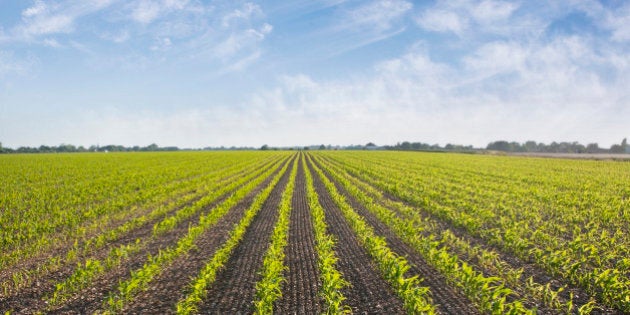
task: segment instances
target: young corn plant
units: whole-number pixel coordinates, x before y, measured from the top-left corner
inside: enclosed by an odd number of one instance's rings
[[[176,245],[172,246],[160,251],[156,256],[150,257],[143,267],[138,270],[132,272],[130,279],[121,283],[118,287],[117,292],[112,293],[107,300],[105,305],[107,312],[112,313],[120,312],[128,301],[132,300],[137,293],[146,289],[151,281],[160,274],[163,268],[167,266],[179,257],[194,247],[194,243],[197,238],[209,228],[213,225],[257,186],[265,180],[273,171],[272,168],[263,175],[252,181],[240,188],[228,198],[205,215],[201,216],[198,224],[190,227],[187,234],[178,241]]]
[[[268,314],[273,313],[273,303],[282,296],[282,284],[286,281],[282,273],[288,269],[284,264],[285,255],[284,250],[288,241],[291,206],[298,166],[298,161],[295,161],[293,165],[287,185],[282,195],[279,207],[279,216],[275,227],[272,233],[270,246],[263,259],[263,267],[260,273],[263,277],[256,285],[256,298],[254,305],[256,314]]]
[[[421,279],[414,277],[404,277],[404,271],[408,269],[408,264],[405,258],[399,256],[391,251],[382,237],[376,236],[373,230],[352,208],[345,199],[345,197],[339,193],[334,185],[309,157],[309,162],[326,188],[335,203],[340,209],[345,218],[362,244],[376,263],[380,271],[403,301],[403,305],[408,312],[422,314],[433,314],[436,312],[429,293],[429,288],[421,286]]]
[[[327,232],[327,226],[325,222],[325,215],[324,210],[319,202],[318,196],[315,190],[311,173],[306,165],[306,161],[302,156],[302,165],[305,173],[307,196],[309,207],[311,211],[318,257],[318,264],[322,286],[321,290],[319,294],[322,298],[324,303],[324,312],[327,314],[338,314],[351,313],[352,311],[349,306],[343,304],[345,297],[340,290],[350,285],[336,268],[337,258],[334,251],[335,241]]]
[[[232,252],[240,242],[251,223],[285,172],[288,167],[288,162],[282,169],[271,181],[265,189],[261,193],[256,196],[252,204],[246,211],[244,216],[230,233],[230,237],[228,239],[203,268],[200,273],[192,282],[189,287],[189,291],[185,297],[177,303],[176,308],[177,314],[182,315],[195,314],[198,310],[198,306],[206,296],[208,287],[215,281],[217,273],[222,269],[230,257]]]
[[[342,171],[329,169],[326,164],[322,164],[326,171],[371,212],[387,225],[405,242],[417,250],[430,263],[439,270],[451,281],[461,288],[464,293],[483,311],[488,311],[494,314],[500,314],[504,312],[515,312],[521,314],[532,314],[536,311],[526,309],[520,301],[507,302],[507,297],[512,294],[512,290],[505,287],[497,277],[486,277],[477,271],[454,255],[448,253],[444,247],[440,247],[441,242],[436,242],[431,238],[427,238],[417,233],[416,226],[398,217],[394,213],[382,206],[366,194],[350,183],[348,179],[342,176]],[[323,177],[323,171],[320,171]]]

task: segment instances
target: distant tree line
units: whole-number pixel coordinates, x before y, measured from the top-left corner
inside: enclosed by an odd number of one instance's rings
[[[431,144],[419,142],[413,142],[403,141],[405,142],[400,142],[395,145],[391,146],[387,145],[382,147],[384,148],[382,149],[391,150],[416,151],[449,151],[466,152],[475,150],[472,145],[469,145],[447,144],[443,147],[438,144]],[[369,148],[371,143],[369,143],[365,148]]]
[[[587,144],[586,146],[577,142],[553,142],[549,144],[537,143],[534,141],[528,141],[523,143],[503,141],[498,141],[492,142],[485,148],[489,150],[511,152],[529,152],[552,153],[630,153],[630,148],[627,143],[627,139],[624,138],[621,144],[615,144],[610,147],[610,149],[602,148],[596,143]]]
[[[3,147],[0,142],[0,153],[58,153],[81,152],[133,152],[166,151],[176,151],[180,150],[177,146],[160,147],[156,144],[152,144],[144,147],[137,146],[127,147],[120,145],[108,145],[102,146],[94,145],[87,148],[83,146],[77,146],[69,144],[62,144],[58,146],[50,146],[42,145],[38,147],[34,147],[22,146],[15,149]]]
[[[630,153],[630,146],[625,138],[621,143],[612,145],[609,149],[600,147],[596,142],[585,145],[575,142],[553,142],[549,144],[539,143],[532,141],[527,141],[523,143],[503,141],[495,141],[488,144],[486,150],[510,152],[569,153]],[[38,147],[23,146],[16,149],[3,147],[0,141],[0,153],[56,153],[79,152],[142,152],[165,151],[194,150],[255,150],[255,147],[206,147],[202,149],[181,149],[175,146],[161,147],[154,143],[144,147],[137,146],[127,147],[120,145],[107,145],[103,146],[93,145],[87,148],[83,146],[76,146],[69,144],[62,144],[58,146],[50,146],[42,145]],[[335,146],[322,144],[300,147],[271,147],[265,144],[258,149],[260,150],[341,150],[398,150],[402,151],[471,152],[478,150],[471,145],[448,144],[444,145],[405,141],[392,145],[378,146],[371,142],[364,145]]]

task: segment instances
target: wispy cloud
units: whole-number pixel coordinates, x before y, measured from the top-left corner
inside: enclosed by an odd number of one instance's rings
[[[250,21],[252,17],[257,16],[262,16],[263,14],[262,10],[259,5],[252,3],[245,3],[241,8],[237,8],[223,16],[222,21],[222,27],[227,28],[236,23],[240,21],[244,21],[246,22]]]
[[[132,19],[142,24],[147,24],[151,23],[162,16],[166,15],[175,11],[196,11],[200,9],[199,5],[188,0],[138,0],[131,3],[132,10],[131,15]]]
[[[254,63],[259,60],[262,54],[260,50],[256,50],[250,54],[234,61],[227,65],[224,69],[219,71],[218,74],[223,74],[242,71],[244,70]]]
[[[406,20],[413,8],[413,3],[402,0],[373,0],[371,1],[365,1],[358,4],[349,4],[343,3],[337,9],[337,14],[333,21],[331,21],[330,26],[319,31],[313,35],[321,37],[326,44],[321,49],[323,54],[329,57],[337,56],[371,44],[386,40],[405,31],[406,27]]]
[[[451,32],[461,36],[466,32],[471,31],[480,32],[505,32],[504,28],[509,26],[507,22],[514,12],[519,8],[519,4],[506,1],[489,0],[477,1],[466,0],[450,1],[439,0],[433,7],[423,10],[416,20],[419,26],[429,31],[442,32]]]
[[[218,64],[217,71],[222,72],[226,69],[242,69],[254,63],[263,52],[259,46],[272,31],[273,27],[265,21],[265,15],[259,4],[249,3],[231,5],[227,3],[216,6],[198,1],[184,0],[136,0],[125,2],[118,0],[98,0],[80,1],[62,0],[51,2],[38,0],[20,12],[21,19],[14,25],[8,25],[8,30],[0,29],[0,42],[21,42],[29,45],[52,48],[67,47],[86,54],[90,64],[113,64],[112,60],[135,60],[129,56],[151,53],[154,55],[146,55],[144,64],[154,58],[155,63],[161,63],[165,60],[173,60],[177,62],[196,61],[204,61],[210,64]],[[126,48],[116,55],[98,52],[109,41]],[[130,54],[126,58],[121,53]],[[121,63],[122,68],[128,67]]]
[[[115,1],[111,0],[97,0],[76,2],[72,1],[68,1],[57,3],[49,3],[38,0],[31,6],[22,11],[22,22],[12,30],[12,37],[17,40],[32,40],[34,37],[62,33],[70,33],[75,31],[75,21],[82,17],[99,11],[111,5]]]
[[[630,65],[630,56],[610,49],[595,48],[586,37],[569,36],[559,38],[547,43],[524,44],[516,42],[491,41],[460,58],[463,69],[456,64],[441,63],[432,59],[422,45],[399,58],[390,59],[375,66],[373,75],[352,81],[318,80],[302,75],[282,79],[280,87],[258,95],[251,101],[274,129],[273,123],[289,119],[298,125],[319,130],[317,137],[334,138],[334,133],[338,142],[349,143],[372,141],[391,143],[414,136],[411,140],[435,141],[444,144],[453,140],[482,146],[495,139],[497,134],[520,141],[535,139],[539,141],[579,140],[585,142],[607,142],[612,129],[622,135],[625,125],[622,121],[611,119],[610,112],[630,100],[630,93],[623,85],[630,77],[629,68],[616,65],[621,60]],[[618,69],[611,73],[603,73],[597,69]],[[607,124],[607,128],[601,129],[602,124]],[[308,141],[317,141],[314,136]],[[626,114],[630,109],[623,107]]]
[[[576,2],[576,8],[580,10],[590,17],[602,28],[611,32],[611,39],[620,42],[626,42],[630,41],[630,28],[627,26],[630,25],[630,3],[624,1],[619,7],[606,7],[599,2],[592,0]]]
[[[348,28],[365,31],[366,30],[379,33],[390,30],[402,17],[412,9],[413,5],[409,2],[401,0],[383,0],[381,1],[373,1],[348,11],[345,16],[345,21],[340,25],[344,28]]]
[[[247,29],[240,32],[233,33],[227,38],[218,44],[215,49],[216,55],[222,58],[230,58],[242,50],[263,40],[267,34],[271,32],[273,28],[270,24],[264,24],[258,29]]]
[[[43,40],[44,45],[54,48],[59,48],[64,47],[55,39],[51,38],[47,38]]]
[[[444,32],[452,32],[456,34],[460,34],[468,28],[468,21],[455,12],[442,9],[432,9],[424,12],[417,20],[418,24],[424,28],[431,31]]]

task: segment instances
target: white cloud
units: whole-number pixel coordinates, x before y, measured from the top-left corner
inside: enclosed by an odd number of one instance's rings
[[[490,22],[500,20],[505,20],[509,18],[512,14],[519,6],[518,4],[505,1],[484,0],[478,4],[473,6],[471,11],[472,15],[476,21],[482,22]]]
[[[164,8],[157,2],[148,0],[145,0],[138,2],[135,8],[132,13],[132,18],[140,23],[147,24],[151,22],[158,17],[161,12]]]
[[[213,53],[220,58],[227,61],[236,57],[243,52],[251,51],[252,49],[256,51],[256,47],[258,43],[265,39],[266,36],[272,31],[273,27],[265,22],[259,29],[248,29],[230,34],[230,36],[222,41],[215,47],[213,49]]]
[[[365,29],[373,29],[379,32],[385,31],[390,29],[394,23],[412,9],[413,5],[409,2],[401,0],[383,0],[379,1],[373,1],[348,12],[347,17],[347,23],[345,27]]]
[[[34,37],[63,33],[70,33],[75,31],[75,20],[103,9],[111,5],[115,1],[111,0],[98,0],[74,2],[75,1],[64,1],[57,3],[47,3],[37,0],[33,5],[22,12],[22,21],[11,30],[11,37],[15,40],[30,40]]]
[[[468,28],[468,21],[464,17],[460,17],[457,13],[451,11],[440,9],[433,9],[425,11],[417,20],[417,23],[422,27],[430,31],[443,32],[452,32],[456,34],[460,34]]]
[[[500,73],[504,73],[517,72],[523,70],[528,53],[522,45],[514,42],[492,42],[483,45],[473,53],[463,59],[464,66],[468,70],[482,75],[485,77],[490,77]]]
[[[51,34],[60,33],[69,33],[73,31],[73,24],[74,20],[72,16],[61,14],[57,15],[54,15],[42,17],[35,18],[35,19],[25,24],[21,31],[25,36],[34,36]]]
[[[630,58],[624,53],[593,45],[586,39],[574,36],[558,38],[548,43],[490,42],[481,46],[461,59],[462,69],[459,65],[435,62],[424,49],[414,50],[400,57],[377,64],[372,75],[348,81],[315,80],[305,75],[283,77],[278,87],[257,94],[250,103],[255,105],[248,109],[269,123],[265,126],[279,133],[290,131],[284,127],[273,127],[276,122],[290,121],[304,131],[302,140],[296,136],[294,144],[327,141],[334,143],[363,143],[370,140],[379,143],[394,143],[401,140],[428,141],[441,143],[454,142],[484,146],[489,142],[501,138],[517,140],[598,142],[608,146],[611,134],[625,135],[627,124],[617,118],[620,109],[627,114],[630,109],[630,93],[624,85],[630,78]],[[598,69],[617,69],[612,73],[602,72]]]
[[[244,57],[233,62],[229,65],[223,70],[218,73],[223,74],[227,73],[232,72],[242,71],[254,63],[259,60],[262,54],[260,50],[257,50]]]
[[[231,12],[223,16],[222,21],[222,25],[225,29],[234,23],[238,23],[239,20],[249,22],[253,16],[259,16],[263,15],[262,10],[259,5],[251,3],[245,3],[241,8],[235,9]]]
[[[30,17],[34,16],[39,15],[45,12],[47,8],[46,4],[42,1],[40,0],[36,0],[38,1],[35,1],[34,5],[26,9],[22,12],[22,16],[27,18]]]
[[[621,42],[625,42],[630,41],[630,28],[627,26],[630,25],[630,3],[626,2],[620,2],[618,6],[614,6],[614,2],[612,7],[607,7],[598,1],[594,0],[583,0],[581,1],[572,1],[569,8],[580,11],[591,18],[595,24],[602,29],[610,32],[611,34],[610,38],[614,41]]]
[[[622,42],[626,42],[630,41],[630,3],[625,3],[625,5],[615,10],[607,10],[605,20],[605,27],[611,30],[612,34],[612,39],[616,41]]]
[[[338,11],[335,19],[328,28],[321,29],[315,34],[319,40],[326,42],[326,45],[321,45],[319,54],[325,55],[329,58],[340,55],[365,46],[391,38],[402,33],[407,29],[406,20],[414,5],[410,2],[401,0],[373,0],[361,2],[357,5],[344,6],[345,8]]]
[[[188,0],[137,0],[131,4],[132,9],[131,16],[132,19],[142,24],[149,24],[160,18],[173,12],[181,11],[198,12],[202,10],[197,3],[193,3]]]
[[[89,64],[112,64],[112,60],[138,59],[133,56],[151,53],[142,64],[153,61],[160,63],[169,60],[180,62],[197,62],[202,61],[207,64],[214,64],[219,72],[229,69],[243,69],[257,60],[254,56],[261,56],[264,52],[260,46],[267,36],[273,31],[273,27],[265,21],[265,15],[260,6],[253,3],[214,6],[200,1],[180,0],[136,0],[125,2],[118,0],[88,0],[82,1],[62,0],[51,2],[37,0],[21,12],[21,20],[6,31],[0,27],[0,43],[19,42],[56,48],[67,46],[85,53]],[[111,55],[111,51],[100,52],[98,48],[101,43],[93,39],[98,39],[116,43],[125,48],[120,50],[118,54],[128,54],[131,56]]]
[[[509,33],[512,29],[520,27],[520,25],[508,20],[519,7],[519,4],[507,1],[485,0],[480,1],[472,0],[468,0],[448,1],[440,0],[432,7],[425,10],[417,17],[416,21],[419,26],[429,31],[442,32],[451,32],[461,36],[467,31],[497,33]]]

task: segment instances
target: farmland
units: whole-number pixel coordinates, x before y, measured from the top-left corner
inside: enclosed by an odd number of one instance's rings
[[[0,156],[0,311],[12,314],[53,313],[182,313],[311,313],[544,314],[621,314],[630,312],[630,163],[435,153],[336,151],[262,151],[258,152],[206,152],[10,155]]]

